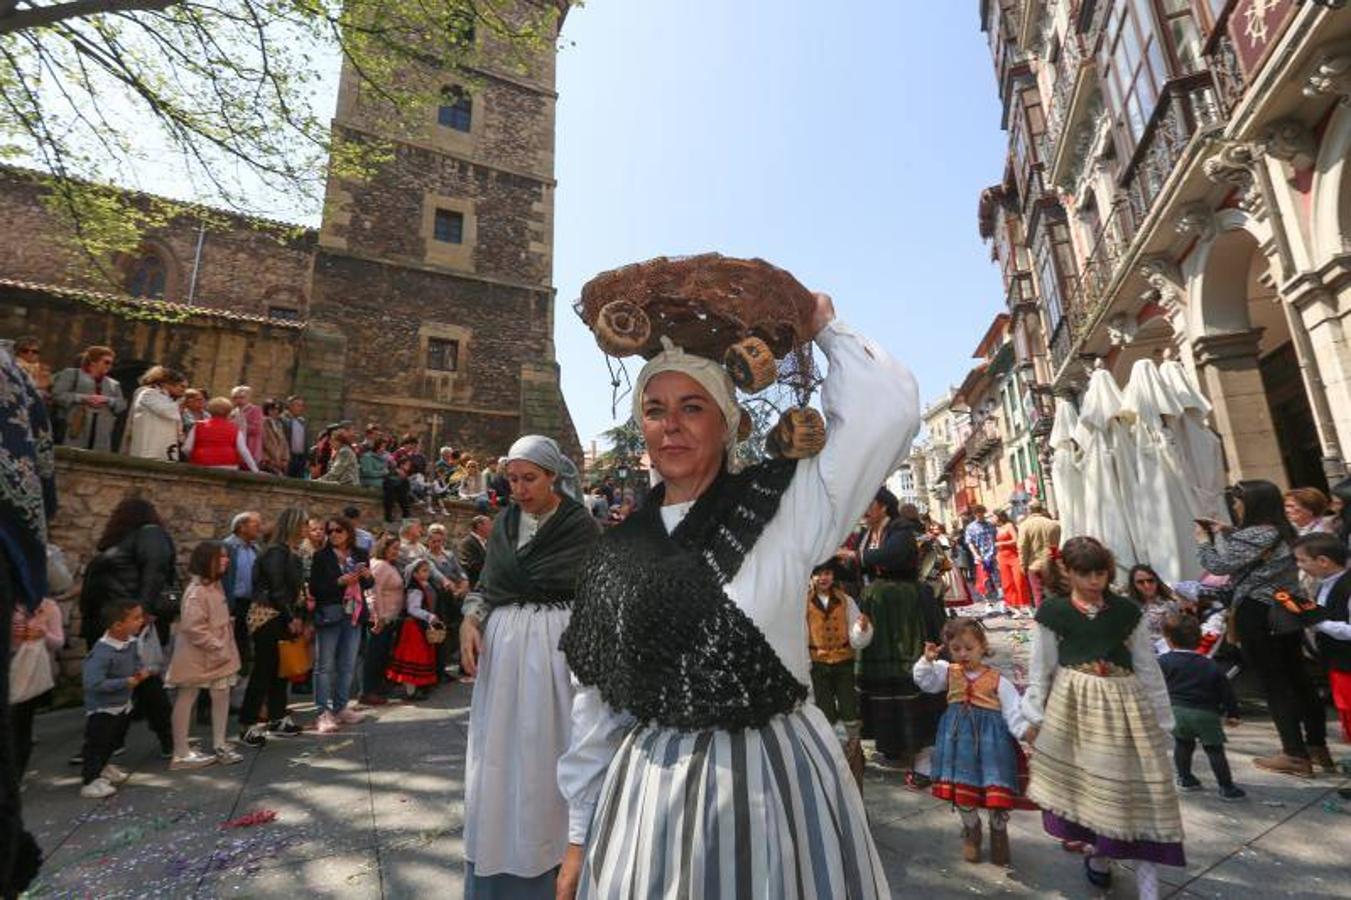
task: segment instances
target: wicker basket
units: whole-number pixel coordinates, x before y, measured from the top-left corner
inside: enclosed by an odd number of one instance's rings
[[[613,356],[639,355],[649,359],[661,350],[660,337],[665,336],[692,353],[721,361],[733,343],[755,336],[764,341],[775,358],[781,358],[811,339],[811,326],[815,305],[814,296],[789,273],[760,259],[737,259],[711,253],[681,258],[663,257],[601,273],[585,285],[575,308],[604,351]]]
[[[429,644],[438,645],[444,642],[447,638],[448,630],[444,623],[438,622],[434,623],[429,623],[425,633],[426,638]]]

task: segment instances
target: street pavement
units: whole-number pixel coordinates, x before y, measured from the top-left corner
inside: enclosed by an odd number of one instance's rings
[[[83,715],[76,709],[40,716],[33,764],[24,793],[26,819],[49,857],[31,897],[459,898],[462,894],[463,777],[470,685],[443,686],[429,702],[376,709],[365,723],[327,737],[308,733],[245,752],[243,764],[170,773],[145,725],[133,724],[126,753],[116,761],[134,774],[117,795],[103,802],[78,797],[79,773],[65,761],[79,746]],[[1165,896],[1189,898],[1288,897],[1351,897],[1351,802],[1339,800],[1335,788],[1351,785],[1345,774],[1306,781],[1262,773],[1249,760],[1276,747],[1274,730],[1257,707],[1250,707],[1228,746],[1231,763],[1249,798],[1239,803],[1219,802],[1203,754],[1197,753],[1196,772],[1208,790],[1182,796],[1189,866],[1185,870],[1161,868]],[[1043,834],[1036,813],[1014,813],[1012,824],[1012,867],[962,863],[958,819],[946,804],[903,786],[901,773],[870,764],[863,793],[894,896],[950,898],[978,895],[1020,897],[1134,897],[1132,877],[1120,868],[1113,888],[1103,893],[1086,885],[1080,860]],[[997,664],[1020,681],[1027,649],[1026,624],[1000,619],[990,623]],[[274,822],[227,829],[222,823],[261,810],[275,811]],[[1333,756],[1351,762],[1351,751],[1333,733]]]

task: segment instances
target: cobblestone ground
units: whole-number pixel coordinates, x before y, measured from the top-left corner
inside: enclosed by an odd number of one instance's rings
[[[310,733],[249,752],[240,766],[169,773],[144,725],[133,726],[126,754],[117,761],[134,775],[116,796],[100,803],[78,798],[78,772],[65,761],[79,747],[80,711],[61,711],[40,717],[33,765],[24,794],[27,818],[50,858],[30,897],[460,897],[463,772],[470,688],[443,687],[428,704],[384,707],[362,725],[324,739]],[[1273,896],[1323,898],[1351,896],[1345,861],[1351,858],[1351,803],[1338,799],[1335,789],[1351,783],[1344,775],[1304,781],[1259,773],[1248,758],[1274,749],[1274,728],[1252,707],[1228,748],[1237,779],[1251,794],[1242,804],[1222,804],[1212,791],[1183,795],[1189,868],[1162,870],[1166,895],[1177,897]],[[1133,897],[1130,872],[1120,871],[1113,890],[1103,893],[1087,887],[1079,861],[1043,834],[1037,814],[1015,813],[1012,825],[1012,868],[962,863],[956,817],[944,803],[903,787],[900,773],[870,765],[864,790],[871,823],[896,896]],[[990,624],[998,665],[1020,681],[1026,656],[1026,624],[999,619]],[[224,822],[260,810],[276,811],[276,821],[244,828],[222,828]],[[1347,757],[1351,750],[1334,741],[1334,756]],[[1199,753],[1197,773],[1213,788]]]

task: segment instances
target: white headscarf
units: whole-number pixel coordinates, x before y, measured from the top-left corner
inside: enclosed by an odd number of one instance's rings
[[[724,442],[728,466],[732,468],[735,457],[734,451],[743,412],[737,402],[735,384],[724,366],[710,359],[689,353],[677,346],[667,336],[661,336],[663,351],[648,361],[638,375],[633,392],[633,414],[635,421],[642,422],[644,391],[648,382],[657,375],[668,372],[678,372],[692,378],[709,394],[722,413],[726,423]]]
[[[580,493],[577,467],[562,451],[555,439],[540,435],[526,435],[519,438],[514,442],[503,461],[504,465],[514,460],[528,461],[556,475],[555,488],[561,494],[575,500],[580,500]]]

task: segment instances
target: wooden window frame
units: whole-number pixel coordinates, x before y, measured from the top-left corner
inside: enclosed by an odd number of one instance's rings
[[[428,337],[426,347],[425,369],[429,371],[444,372],[458,372],[459,354],[459,340],[452,339]]]

